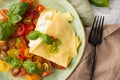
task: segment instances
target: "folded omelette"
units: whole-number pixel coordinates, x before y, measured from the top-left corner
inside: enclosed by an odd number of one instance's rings
[[[54,37],[59,39],[61,42],[61,43],[58,47],[58,51],[55,53],[51,53],[47,50],[48,44],[45,43],[41,40],[40,40],[35,44],[33,45],[35,46],[30,47],[30,49],[31,53],[42,57],[55,63],[66,68],[67,68],[71,61],[73,57],[77,56],[77,49],[80,43],[80,41],[78,37],[79,36],[76,36],[75,32],[72,27],[72,26],[69,22],[68,17],[66,17],[64,16],[68,14],[69,13],[65,14],[58,12],[56,12],[52,18],[50,23],[46,26],[48,26],[44,32],[45,33],[51,36],[55,36]],[[40,27],[40,22],[38,22],[36,28],[36,30],[38,30],[37,28]]]

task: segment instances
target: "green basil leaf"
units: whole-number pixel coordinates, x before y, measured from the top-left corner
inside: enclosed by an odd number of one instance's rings
[[[14,33],[15,29],[14,25],[9,22],[1,22],[0,25],[0,40],[6,40]]]
[[[45,43],[49,44],[53,44],[53,42],[50,36],[46,34],[41,34],[41,36],[40,36],[43,40]]]
[[[38,31],[33,31],[28,34],[28,39],[33,40],[34,40],[40,37],[41,33]]]
[[[5,60],[7,63],[13,67],[21,67],[22,65],[22,61],[19,59],[15,57],[6,57]]]
[[[32,73],[32,74],[36,73],[40,74],[42,72],[37,66],[34,62],[28,60],[23,62],[23,66],[28,73]]]
[[[32,40],[36,40],[37,38],[41,37],[46,44],[53,44],[53,42],[49,35],[42,33],[41,33],[38,31],[33,31],[28,34],[28,39]]]
[[[8,17],[9,17],[9,21],[14,24],[18,22],[23,18],[17,14],[12,15],[14,14],[9,14]]]
[[[24,2],[18,2],[20,3],[13,4],[10,8],[10,12],[8,13],[14,14],[23,15],[28,7],[30,5],[28,3]]]
[[[109,0],[89,0],[91,4],[92,4],[99,7],[108,7],[109,5]]]

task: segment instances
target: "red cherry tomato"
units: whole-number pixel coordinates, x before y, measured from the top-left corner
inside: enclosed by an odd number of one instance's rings
[[[21,72],[20,75],[23,76],[24,76],[26,72],[24,68],[21,68]]]
[[[18,57],[20,59],[24,61],[26,58],[24,52],[25,54],[25,48],[26,50],[27,46],[23,47],[22,47],[19,52],[20,53]]]
[[[35,24],[31,22],[32,23],[27,24],[26,26],[25,35],[26,35],[30,34],[28,33],[35,29]]]
[[[40,4],[38,4],[36,8],[36,9],[38,12],[42,12],[44,10],[44,6]]]
[[[58,65],[52,62],[52,67],[59,69],[65,69],[65,67]]]
[[[17,58],[23,61],[25,60],[25,57],[19,55],[18,57],[17,55]]]
[[[44,77],[49,75],[53,72],[50,70],[46,71],[41,74],[41,77]]]
[[[24,48],[23,46],[20,50],[20,56],[26,56],[24,54],[25,50],[27,47],[26,45]]]
[[[37,18],[38,18],[38,12],[35,10],[33,9],[27,12],[27,16],[32,19]]]
[[[15,37],[22,36],[25,32],[25,27],[23,23],[19,23],[17,28],[14,34]]]

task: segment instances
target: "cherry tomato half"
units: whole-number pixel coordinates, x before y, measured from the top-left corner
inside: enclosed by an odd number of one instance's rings
[[[37,10],[33,9],[32,9],[28,11],[27,11],[26,15],[28,15],[26,16],[32,19],[38,18],[39,15],[38,14]]]
[[[44,77],[49,75],[53,72],[50,70],[46,71],[41,74],[41,77]]]
[[[17,56],[17,58],[23,61],[25,60],[25,57],[23,56],[19,56],[21,55]]]
[[[32,23],[27,24],[26,26],[25,35],[26,35],[30,34],[28,33],[35,29],[35,24],[31,22]]]
[[[25,48],[26,50],[27,46],[25,46],[21,48],[19,52],[20,53],[18,57],[17,58],[21,59],[23,62],[26,58],[24,52],[25,54]]]
[[[8,21],[8,19],[7,15],[6,15],[8,11],[6,10],[8,9],[4,9],[0,10],[0,17],[1,15],[0,20]]]
[[[20,75],[23,76],[24,76],[26,72],[24,68],[21,68],[21,72]]]
[[[25,54],[25,49],[27,49],[27,46],[23,47],[20,49],[20,56],[24,56],[25,58],[24,52]]]
[[[38,12],[42,12],[44,10],[44,6],[40,4],[38,4],[36,8],[36,9]]]
[[[59,69],[65,69],[65,67],[58,65],[52,62],[52,67]]]
[[[22,36],[25,32],[25,27],[23,23],[19,23],[17,28],[14,34],[15,37]]]

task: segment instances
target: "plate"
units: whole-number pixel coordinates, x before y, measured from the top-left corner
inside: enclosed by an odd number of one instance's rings
[[[57,10],[61,11],[62,12],[70,12],[72,15],[74,19],[72,23],[71,23],[76,33],[80,38],[82,41],[82,43],[78,50],[78,55],[74,58],[73,59],[70,65],[67,69],[63,70],[53,69],[53,73],[49,76],[46,77],[42,80],[66,80],[71,74],[77,66],[79,63],[84,51],[85,47],[85,33],[84,28],[78,15],[76,11],[71,5],[72,4],[70,4],[65,0],[40,0],[40,3],[44,5],[45,6],[49,6],[56,9]],[[18,2],[20,0],[3,0],[4,2],[0,2],[0,8],[7,8],[14,3]],[[0,80],[23,80],[23,78],[19,79],[13,79],[13,77],[8,73],[0,73]],[[1,0],[0,0],[1,1],[3,1]]]

